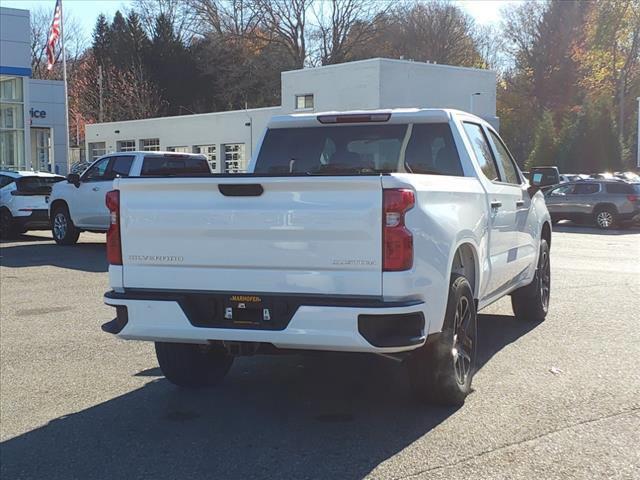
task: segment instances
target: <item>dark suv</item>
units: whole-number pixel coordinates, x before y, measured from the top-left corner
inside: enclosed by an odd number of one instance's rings
[[[554,222],[564,219],[585,223],[595,223],[599,228],[608,229],[618,226],[625,226],[640,218],[640,183],[631,183],[622,181],[592,180],[565,183],[549,189],[545,194],[548,209]]]

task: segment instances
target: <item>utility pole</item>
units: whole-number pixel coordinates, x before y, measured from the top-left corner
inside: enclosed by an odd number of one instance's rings
[[[99,123],[103,123],[103,75],[102,66],[98,66],[98,74],[99,96],[99,111],[98,113]]]

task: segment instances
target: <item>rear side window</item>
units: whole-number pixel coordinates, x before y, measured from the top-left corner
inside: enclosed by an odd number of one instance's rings
[[[480,125],[472,123],[468,123],[464,122],[464,127],[483,173],[490,181],[499,181],[498,169],[490,149],[489,145]]]
[[[12,183],[13,183],[14,179],[11,177],[4,175],[0,175],[0,188],[2,188]]]
[[[131,167],[135,156],[114,156],[112,162],[111,169],[111,176],[115,178],[116,176],[125,177],[129,176]]]
[[[596,183],[581,183],[577,184],[576,183],[573,193],[577,195],[583,194],[593,194],[597,193],[600,189],[599,185]]]
[[[141,176],[178,176],[201,175],[206,175],[211,174],[210,168],[206,158],[200,158],[177,155],[166,155],[164,156],[146,156],[144,159],[141,172]]]
[[[448,124],[414,124],[412,130],[411,137],[405,153],[405,169],[412,173],[452,175],[450,176],[464,176],[463,171],[450,128]]]
[[[631,194],[636,193],[633,185],[622,183],[612,183],[605,185],[606,192],[612,194]],[[640,185],[637,186],[640,187]]]

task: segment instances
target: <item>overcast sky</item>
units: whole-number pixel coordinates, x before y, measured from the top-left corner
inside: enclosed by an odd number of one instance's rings
[[[110,19],[117,10],[127,10],[133,2],[129,0],[63,0],[64,12],[72,16],[81,23],[88,38],[91,34],[98,14],[103,13]],[[458,4],[481,24],[494,24],[499,22],[501,8],[510,4],[518,3],[518,0],[456,0],[453,2]],[[2,0],[2,6],[7,7],[27,9],[50,8],[52,15],[56,0]]]

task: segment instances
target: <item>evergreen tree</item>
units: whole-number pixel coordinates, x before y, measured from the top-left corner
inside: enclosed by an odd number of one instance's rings
[[[126,26],[130,62],[134,65],[140,66],[144,65],[150,46],[150,41],[143,27],[139,16],[135,11],[131,11],[127,17]]]
[[[115,13],[110,29],[111,47],[110,51],[112,64],[118,68],[126,68],[129,64],[130,51],[128,39],[127,24],[125,18],[119,10]]]
[[[111,36],[110,27],[104,14],[99,14],[93,34],[92,50],[95,58],[98,65],[104,67],[109,64],[111,55]]]

